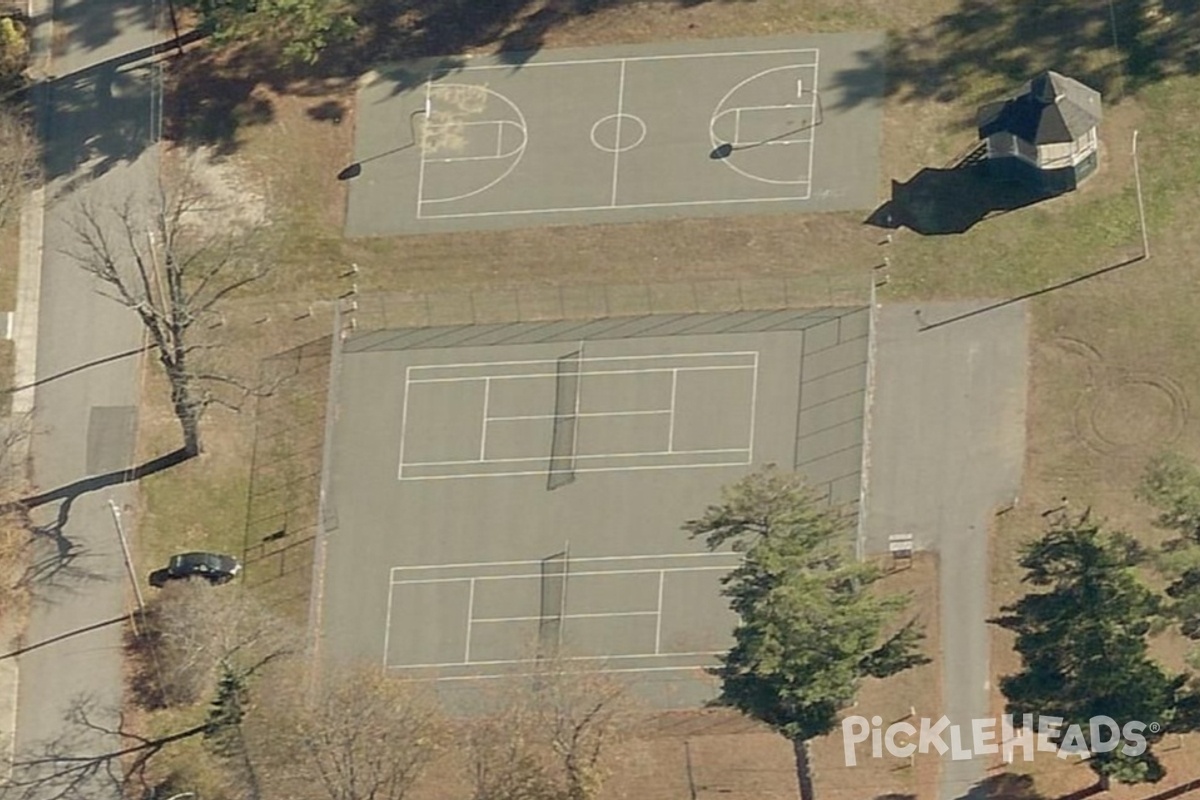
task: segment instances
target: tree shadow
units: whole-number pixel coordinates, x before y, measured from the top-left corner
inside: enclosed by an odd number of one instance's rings
[[[0,782],[0,800],[105,800],[142,794],[148,789],[146,767],[153,758],[173,743],[202,735],[206,732],[207,725],[199,725],[162,735],[147,737],[134,727],[119,708],[105,706],[94,695],[83,694],[67,699],[59,729],[55,735],[30,743],[14,753],[7,778]]]
[[[27,567],[20,580],[19,585],[60,591],[76,591],[81,584],[109,580],[107,575],[88,568],[87,562],[90,553],[64,532],[74,497],[66,497],[60,504],[53,519],[45,524],[30,525],[29,529],[36,546],[34,559]],[[43,591],[36,594],[37,599],[44,601],[52,597],[51,593]]]
[[[88,568],[87,562],[91,555],[77,542],[65,533],[72,505],[79,496],[107,487],[135,481],[186,461],[196,455],[185,448],[180,448],[134,467],[85,478],[48,491],[28,496],[0,506],[0,514],[16,513],[21,515],[38,549],[33,561],[27,568],[20,581],[21,585],[45,589],[74,590],[80,585],[88,582],[108,580],[108,576]],[[43,523],[34,523],[31,514],[32,510],[58,502],[52,518]],[[51,596],[44,591],[37,594],[41,601]]]
[[[930,100],[950,103],[971,96],[982,86],[995,87],[1001,93],[1048,68],[1071,76],[1099,90],[1111,102],[1174,76],[1200,74],[1200,5],[1191,0],[1162,0],[1152,7],[1141,0],[1079,0],[1059,3],[995,3],[990,0],[962,0],[956,10],[938,17],[932,24],[890,38],[884,57],[862,52],[857,64],[834,74],[834,81],[852,86],[878,74],[886,63],[887,94],[903,101]],[[861,102],[870,95],[851,95]]]
[[[356,0],[353,15],[359,27],[352,40],[328,45],[315,65],[284,65],[269,45],[246,45],[215,50],[207,47],[193,48],[172,64],[164,136],[172,142],[193,147],[212,147],[222,156],[235,152],[241,144],[239,133],[246,127],[271,121],[275,110],[263,90],[300,97],[317,97],[352,91],[359,76],[382,65],[421,64],[395,85],[397,93],[456,70],[465,64],[465,54],[482,49],[494,49],[502,60],[518,69],[544,47],[549,32],[572,20],[626,4],[630,0],[490,0],[486,2],[446,2],[442,0]],[[753,0],[657,0],[681,8],[711,3],[749,2]],[[394,65],[386,68],[394,80],[400,72]]]
[[[1001,180],[990,175],[985,162],[972,162],[947,168],[925,167],[906,182],[892,181],[892,196],[865,220],[867,224],[890,229],[904,227],[925,236],[965,233],[984,219],[1051,199],[1061,193],[1050,192],[1021,182]]]
[[[116,165],[133,161],[158,139],[155,94],[159,91],[160,66],[154,58],[177,43],[166,42],[124,54],[77,71],[29,86],[23,93],[40,110],[38,130],[42,146],[43,173],[47,181],[73,175],[65,190],[106,173]],[[200,34],[192,33],[181,38],[181,44],[198,39]]]
[[[1194,779],[1166,790],[1147,796],[1142,800],[1172,800],[1198,790],[1200,790],[1200,779]]]
[[[961,796],[962,800],[1045,800],[1044,796],[1034,789],[1032,777],[1028,775],[1003,772],[988,777],[971,787],[965,794]]]
[[[75,0],[75,2],[55,2],[54,15],[55,35],[69,40],[73,46],[95,51],[109,44],[124,31],[132,27],[151,29],[156,26],[159,5],[141,0]]]
[[[118,484],[132,482],[177,465],[196,456],[184,446],[175,450],[130,468],[102,474],[81,479],[49,491],[26,497],[9,505],[29,509],[59,500],[71,502],[80,495]]]

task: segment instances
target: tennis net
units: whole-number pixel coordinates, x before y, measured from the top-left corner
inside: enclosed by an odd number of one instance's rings
[[[538,658],[553,658],[557,653],[563,639],[569,557],[568,548],[564,547],[562,551],[541,560],[541,588],[538,637]]]
[[[578,416],[578,402],[581,377],[582,349],[557,359],[556,374],[555,402],[547,490],[554,490],[574,481]]]

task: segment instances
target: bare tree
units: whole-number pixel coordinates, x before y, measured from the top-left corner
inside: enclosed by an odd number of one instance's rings
[[[258,391],[233,375],[211,368],[214,359],[201,356],[218,345],[203,339],[201,322],[215,313],[224,300],[266,274],[265,248],[258,247],[260,230],[221,221],[195,182],[186,175],[173,190],[160,183],[154,198],[144,203],[131,196],[118,205],[81,204],[74,226],[78,247],[69,253],[87,271],[102,280],[111,298],[136,312],[170,384],[172,409],[182,429],[185,451],[191,456],[201,451],[199,423],[205,410],[215,403],[237,409],[242,399]]]
[[[403,800],[438,751],[445,730],[437,704],[424,686],[390,676],[377,667],[343,666],[326,669],[315,688],[307,689],[305,680],[274,681],[275,690],[263,695],[253,718],[248,718],[244,731],[250,754],[263,776],[264,794],[272,797],[329,800]]]
[[[145,736],[133,731],[122,713],[99,707],[90,697],[83,696],[73,699],[68,707],[63,732],[56,738],[38,744],[13,758],[11,775],[0,779],[0,800],[86,800],[117,796],[120,789],[137,785],[152,758],[174,743],[205,734],[210,729],[207,723],[156,736]]]
[[[579,668],[567,661],[558,658],[540,661],[531,674],[515,677],[500,689],[501,700],[496,708],[467,723],[468,767],[475,800],[590,800],[595,797],[611,770],[608,756],[626,728],[625,720],[634,707],[624,684],[612,676]]]
[[[212,695],[223,675],[230,675],[243,683],[268,664],[302,649],[302,636],[294,626],[271,613],[248,595],[230,587],[213,587],[199,579],[168,583],[149,603],[141,634],[130,641],[138,656],[135,688],[142,703],[152,708],[193,704]]]
[[[35,187],[40,176],[40,161],[41,153],[38,140],[30,125],[18,108],[0,105],[0,227],[6,225],[15,215],[28,192]]]

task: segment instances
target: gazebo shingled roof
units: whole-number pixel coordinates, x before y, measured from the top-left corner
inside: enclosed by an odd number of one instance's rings
[[[1035,145],[1072,142],[1097,125],[1102,116],[1099,93],[1079,82],[1052,71],[1047,71],[1028,82],[1018,96],[980,107],[977,118],[980,138],[985,138],[997,132],[1009,132]]]

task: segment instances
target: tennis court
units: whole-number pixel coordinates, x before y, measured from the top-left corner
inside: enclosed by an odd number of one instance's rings
[[[352,236],[636,220],[659,217],[870,208],[876,200],[882,78],[862,65],[881,62],[882,37],[876,34],[726,40],[509,54],[495,57],[430,60],[385,67],[363,79],[358,96],[354,172],[349,188],[346,232]]]
[[[758,352],[671,353],[588,357],[583,342],[578,349],[558,359],[412,366],[406,368],[398,479],[419,480],[535,475],[548,475],[551,484],[573,473],[751,464],[753,456],[754,397],[758,379]],[[474,423],[448,431],[421,423],[435,409],[448,410]]]
[[[720,488],[768,462],[799,469],[838,503],[854,507],[860,492],[869,311],[860,307],[765,312],[665,315],[594,320],[377,331],[347,338],[340,359],[328,505],[337,521],[328,541],[323,604],[325,652],[374,660],[399,673],[456,685],[521,670],[550,653],[643,680],[653,679],[662,705],[692,706],[712,697],[712,682],[703,672],[728,645],[735,620],[720,593],[720,578],[738,563],[733,552],[710,553],[680,529],[719,497]]]

